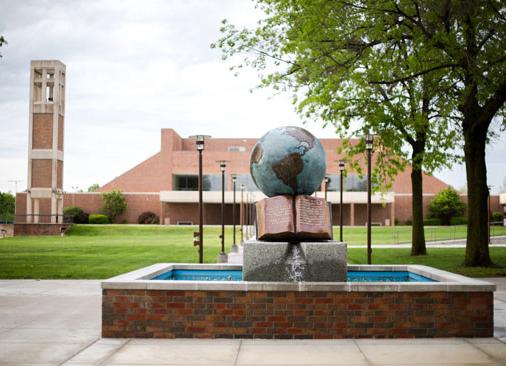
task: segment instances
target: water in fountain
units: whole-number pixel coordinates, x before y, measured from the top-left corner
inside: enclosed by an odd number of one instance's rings
[[[306,262],[303,251],[301,248],[300,243],[291,243],[289,246],[289,251],[286,257],[285,262],[287,266],[288,278],[292,281],[299,282],[304,280]]]

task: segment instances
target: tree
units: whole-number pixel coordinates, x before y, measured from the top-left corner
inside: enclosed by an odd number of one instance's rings
[[[5,36],[1,36],[0,34],[0,48],[3,44],[7,44],[7,42],[4,37]],[[0,57],[2,57],[2,55],[0,52]]]
[[[110,192],[106,192],[102,193],[102,209],[103,213],[107,215],[111,223],[113,223],[116,217],[122,213],[126,210],[127,206],[126,200],[121,191],[117,190],[113,190]]]
[[[457,128],[462,132],[464,139],[464,152],[468,189],[468,225],[465,264],[469,266],[487,266],[491,264],[488,245],[487,179],[486,175],[485,148],[493,132],[490,128],[494,118],[504,125],[504,105],[506,101],[506,58],[503,53],[506,46],[506,7],[503,1],[497,0],[450,1],[439,2],[421,1],[386,3],[379,5],[384,13],[389,12],[403,23],[401,35],[412,37],[420,52],[432,54],[433,57],[405,72],[379,81],[385,84],[428,74],[436,70],[444,71],[452,82],[452,87],[445,90],[456,99],[461,118]],[[441,89],[438,94],[445,93]]]
[[[88,187],[87,191],[90,192],[96,192],[100,187],[101,186],[97,183],[96,183],[92,184],[92,185]]]
[[[339,71],[345,66],[371,54],[384,55],[377,59],[380,71],[376,80],[368,79],[370,84],[388,87],[425,78],[435,81],[434,74],[442,73],[444,83],[430,83],[430,90],[439,97],[447,98],[452,116],[460,120],[447,131],[463,137],[469,200],[467,241],[465,263],[469,266],[490,265],[487,220],[487,190],[485,156],[485,147],[493,133],[490,126],[493,119],[504,125],[504,106],[506,99],[506,8],[502,0],[440,1],[418,0],[341,1],[312,0],[257,0],[267,15],[267,19],[253,32],[238,31],[225,22],[224,29],[225,35],[218,44],[228,56],[244,51],[255,54],[244,63],[268,71],[261,85],[273,85],[280,90],[292,89],[300,110],[312,113],[319,112],[323,119],[344,101],[340,97],[345,91],[333,86],[342,76],[351,89],[355,81]],[[407,64],[397,67],[389,52],[398,49],[399,42],[409,42],[408,48],[416,51],[409,54]],[[323,88],[333,88],[330,99],[323,99],[317,91]],[[273,66],[288,65],[280,71],[269,73],[269,59],[273,59]],[[357,64],[356,75],[368,71],[365,65]],[[320,44],[328,44],[328,52],[321,52]]]
[[[451,187],[445,189],[440,191],[429,204],[429,208],[433,217],[439,218],[442,225],[450,225],[451,219],[456,216],[460,216],[464,213],[465,207],[464,203],[461,202],[460,197],[457,191]]]
[[[0,192],[0,221],[13,222],[15,218],[15,196],[8,192],[3,192],[5,193]]]
[[[394,73],[409,69],[411,64],[424,56],[420,55],[409,38],[393,38],[385,31],[396,26],[389,17],[379,20],[361,16],[355,7],[343,1],[314,1],[310,0],[288,1],[259,1],[267,16],[255,30],[239,30],[225,21],[222,30],[224,36],[214,46],[222,49],[225,58],[241,53],[253,54],[246,57],[243,64],[270,72],[262,77],[261,85],[291,92],[299,111],[303,116],[333,124],[340,135],[353,135],[364,136],[369,130],[378,133],[381,138],[376,150],[375,179],[377,185],[388,186],[388,180],[404,168],[406,160],[411,162],[413,227],[412,234],[412,255],[426,254],[423,224],[423,199],[422,180],[423,170],[430,172],[442,167],[451,165],[458,157],[448,152],[459,142],[457,134],[449,127],[454,117],[452,103],[447,94],[438,95],[433,92],[450,82],[443,73],[435,72],[412,79],[384,85],[375,82]],[[365,147],[363,141],[358,144],[346,144],[346,150],[349,156],[364,152]],[[359,166],[355,163],[354,168],[359,171]],[[387,46],[376,47],[379,43]]]

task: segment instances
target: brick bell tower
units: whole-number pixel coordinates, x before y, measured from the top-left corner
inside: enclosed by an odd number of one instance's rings
[[[31,61],[30,82],[29,124],[27,199],[26,204],[27,222],[40,223],[63,223],[63,189],[64,135],[65,89],[66,67],[62,62],[55,60],[38,60]]]

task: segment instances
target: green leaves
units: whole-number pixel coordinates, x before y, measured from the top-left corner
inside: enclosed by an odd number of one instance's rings
[[[126,200],[121,191],[115,189],[110,192],[106,192],[102,193],[102,210],[105,215],[107,215],[111,223],[114,223],[115,218],[126,210],[127,206]]]
[[[463,215],[465,208],[465,204],[461,202],[458,192],[451,187],[450,187],[439,192],[429,204],[429,208],[432,216],[439,218],[443,225],[450,225],[451,218],[456,216]]]

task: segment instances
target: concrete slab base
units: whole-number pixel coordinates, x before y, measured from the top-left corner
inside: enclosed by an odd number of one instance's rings
[[[249,241],[244,243],[243,266],[243,280],[248,281],[289,282],[305,281],[310,282],[338,282],[346,280],[347,266],[347,253],[346,244],[334,241],[293,243],[282,242]]]

